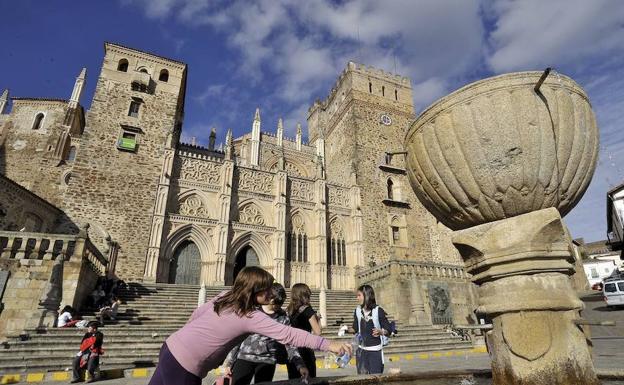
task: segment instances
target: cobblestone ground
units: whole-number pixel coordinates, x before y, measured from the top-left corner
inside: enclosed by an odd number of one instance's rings
[[[613,310],[606,308],[601,294],[588,292],[581,295],[586,307],[583,313],[583,318],[592,321],[603,321],[610,320],[615,321],[617,326],[613,327],[599,326],[593,326],[591,330],[594,347],[593,353],[595,366],[599,370],[624,370],[624,307]],[[415,373],[438,370],[467,369],[487,369],[491,366],[488,354],[478,353],[468,353],[463,356],[443,357],[432,357],[428,359],[401,360],[387,363],[385,373],[389,373],[391,369],[399,369],[403,372]],[[336,377],[348,376],[356,374],[353,365],[343,369],[318,369],[318,377]],[[132,385],[147,384],[148,380],[144,378],[138,379],[125,378],[97,382],[103,384],[109,384]],[[275,377],[275,381],[287,379],[287,373],[277,370]],[[214,377],[208,376],[202,384],[212,384]],[[616,381],[607,384],[624,384],[624,382]],[[58,384],[58,382],[50,382],[45,384]]]

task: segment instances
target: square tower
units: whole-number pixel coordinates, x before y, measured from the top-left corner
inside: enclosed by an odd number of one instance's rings
[[[324,141],[327,180],[331,183],[343,184],[347,182],[361,186],[362,236],[365,260],[371,264],[393,259],[408,259],[432,261],[446,258],[446,252],[441,251],[438,224],[420,203],[411,188],[405,171],[404,136],[415,117],[413,105],[411,83],[409,78],[351,62],[343,72],[326,100],[315,102],[309,111],[308,124],[310,141],[314,142],[321,137]],[[454,261],[455,255],[450,257]]]
[[[116,272],[124,278],[142,278],[160,173],[165,161],[165,149],[175,146],[180,132],[183,117],[187,67],[184,63],[116,44],[106,43],[104,59],[81,143],[75,157],[74,166],[69,177],[64,207],[74,221],[90,223],[93,237],[109,238],[122,246],[118,251]]]

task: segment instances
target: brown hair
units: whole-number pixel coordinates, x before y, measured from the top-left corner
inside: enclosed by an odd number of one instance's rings
[[[272,275],[262,268],[251,266],[242,269],[237,276],[231,290],[214,302],[214,310],[218,315],[222,310],[231,309],[238,317],[248,316],[257,308],[256,295],[264,291],[271,289],[274,279]]]
[[[290,317],[295,316],[301,306],[308,305],[310,304],[311,291],[307,284],[302,283],[298,283],[293,285],[291,289],[291,297],[290,302],[287,308],[287,312]]]

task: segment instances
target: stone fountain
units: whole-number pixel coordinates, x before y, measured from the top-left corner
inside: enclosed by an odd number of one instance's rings
[[[472,83],[437,101],[420,115],[406,134],[407,165],[410,182],[419,199],[438,220],[453,230],[453,243],[462,256],[474,283],[478,286],[479,302],[478,312],[492,318],[493,328],[487,335],[492,362],[493,383],[500,385],[541,385],[598,384],[586,338],[579,325],[582,304],[572,287],[569,278],[574,272],[574,258],[571,251],[571,237],[561,218],[572,209],[586,191],[594,171],[598,152],[598,130],[588,97],[581,87],[571,79],[559,74],[549,74],[550,69],[544,72],[526,72],[506,74]]]

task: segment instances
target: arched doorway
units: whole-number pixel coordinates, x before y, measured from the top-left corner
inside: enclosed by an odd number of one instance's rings
[[[245,246],[236,256],[235,263],[233,271],[233,275],[232,280],[233,282],[235,280],[238,274],[244,267],[249,266],[260,266],[259,259],[254,249],[250,246]]]
[[[169,283],[182,284],[196,285],[200,284],[201,258],[199,248],[191,241],[187,240],[180,244],[176,249],[170,265],[169,274]]]

